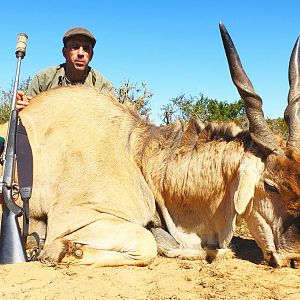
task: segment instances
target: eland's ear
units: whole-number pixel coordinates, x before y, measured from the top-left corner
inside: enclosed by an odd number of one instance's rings
[[[250,201],[254,195],[255,187],[260,178],[264,168],[264,164],[262,163],[261,159],[250,154],[244,157],[241,163],[237,173],[237,189],[234,194],[234,206],[236,211],[238,215],[242,215],[245,211]]]

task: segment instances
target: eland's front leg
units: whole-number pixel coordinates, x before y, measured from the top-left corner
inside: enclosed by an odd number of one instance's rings
[[[157,246],[154,237],[147,229],[114,216],[106,215],[106,216],[60,239],[46,246],[41,256],[44,261],[51,260],[53,255],[54,260],[58,259],[63,263],[67,263],[77,265],[118,266],[125,265],[132,265],[143,266],[148,264],[157,256]],[[59,255],[55,252],[62,253]]]

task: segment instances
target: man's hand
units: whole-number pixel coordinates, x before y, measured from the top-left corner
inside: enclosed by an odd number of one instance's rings
[[[17,100],[16,104],[16,108],[19,110],[23,109],[25,107],[29,104],[29,101],[33,98],[30,96],[26,96],[24,92],[19,90],[18,92],[17,90],[17,94],[16,99]]]

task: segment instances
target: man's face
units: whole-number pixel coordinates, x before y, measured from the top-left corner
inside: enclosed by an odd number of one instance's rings
[[[65,46],[63,49],[63,54],[66,60],[66,63],[71,69],[79,71],[84,71],[87,69],[88,65],[91,60],[93,56],[93,51],[91,42],[88,38],[84,36],[79,35],[71,38],[67,41]]]

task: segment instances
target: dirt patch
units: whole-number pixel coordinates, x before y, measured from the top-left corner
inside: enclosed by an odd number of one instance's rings
[[[96,268],[92,266],[80,267],[61,266],[56,268],[44,266],[38,262],[0,266],[0,299],[286,299],[299,299],[300,293],[300,270],[290,269],[291,268],[273,269],[263,264],[261,251],[253,240],[248,238],[235,237],[232,242],[232,246],[236,249],[236,258],[217,261],[210,264],[206,262],[171,259],[158,256],[150,266],[144,267],[113,267]]]

